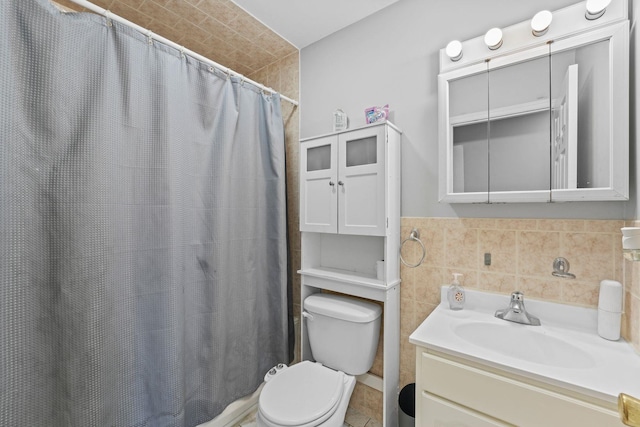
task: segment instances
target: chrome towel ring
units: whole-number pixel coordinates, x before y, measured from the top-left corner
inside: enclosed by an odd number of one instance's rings
[[[402,263],[409,268],[413,268],[417,267],[422,264],[425,258],[426,254],[426,249],[424,243],[420,239],[420,234],[418,229],[414,228],[410,233],[409,237],[402,241],[400,248],[400,258]],[[419,243],[422,249],[422,255],[419,261],[415,264],[410,264],[405,261],[402,256],[402,247],[409,241],[415,241]]]

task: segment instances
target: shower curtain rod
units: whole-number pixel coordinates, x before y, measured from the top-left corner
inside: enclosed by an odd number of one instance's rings
[[[213,61],[172,41],[150,31],[109,11],[86,0],[69,0],[72,2],[103,16],[107,19],[111,19],[128,26],[151,38],[176,49],[184,54],[192,57],[204,63],[214,67],[223,72],[240,78],[245,81],[256,86],[262,90],[274,94],[278,91],[267,87],[248,78],[243,75]],[[280,94],[280,98],[296,106],[300,105],[297,101]]]

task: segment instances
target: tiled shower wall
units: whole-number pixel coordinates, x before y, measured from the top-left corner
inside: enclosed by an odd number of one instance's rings
[[[235,71],[247,76],[255,73],[264,67],[273,64],[298,51],[295,47],[282,38],[230,0],[90,0],[96,5],[124,18]],[[70,0],[55,0],[58,4],[75,11],[84,11]]]

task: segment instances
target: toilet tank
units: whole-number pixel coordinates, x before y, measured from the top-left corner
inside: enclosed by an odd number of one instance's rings
[[[381,307],[375,303],[339,295],[318,293],[307,297],[304,301],[304,307],[308,337],[313,358],[327,367],[344,372],[350,375],[359,375],[367,372],[372,366],[376,353],[380,331]]]

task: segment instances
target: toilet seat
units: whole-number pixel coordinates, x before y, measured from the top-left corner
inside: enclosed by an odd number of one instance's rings
[[[303,361],[280,372],[269,380],[265,385],[260,395],[259,403],[260,414],[269,422],[280,426],[314,426],[327,420],[336,410],[343,394],[345,374],[323,366],[321,364],[308,361]]]

